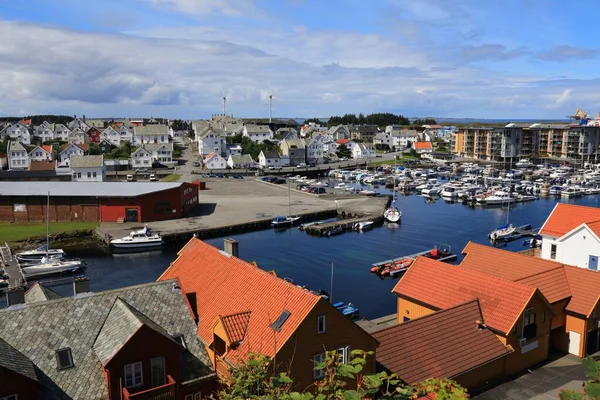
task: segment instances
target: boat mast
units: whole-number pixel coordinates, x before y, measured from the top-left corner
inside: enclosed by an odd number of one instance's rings
[[[288,216],[290,217],[292,216],[291,209],[291,193],[290,182],[288,178],[288,212]]]
[[[50,205],[50,191],[48,191],[47,201],[46,220],[47,229],[46,242],[46,256],[48,259],[49,251],[49,221],[50,215],[49,217]]]
[[[332,261],[331,267],[331,271],[330,286],[329,298],[330,304],[333,304],[333,288],[334,270],[334,265]]]

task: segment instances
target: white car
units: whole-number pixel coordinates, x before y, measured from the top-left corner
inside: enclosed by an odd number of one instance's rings
[[[298,168],[304,168],[308,166],[304,163],[301,163],[296,166]]]

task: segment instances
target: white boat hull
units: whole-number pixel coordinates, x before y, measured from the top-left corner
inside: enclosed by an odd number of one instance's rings
[[[162,239],[158,240],[138,241],[124,241],[120,239],[118,239],[111,241],[111,246],[123,249],[136,248],[141,248],[162,247],[163,243]]]
[[[496,205],[509,204],[514,202],[514,199],[510,198],[498,199],[493,199],[487,198],[484,200],[486,205]]]
[[[384,217],[387,221],[392,222],[396,222],[400,221],[402,214],[397,208],[388,208],[384,213]]]
[[[23,274],[27,277],[39,276],[73,271],[83,267],[85,264],[81,261],[71,260],[73,261],[67,261],[49,262],[47,263],[29,266],[22,268]]]

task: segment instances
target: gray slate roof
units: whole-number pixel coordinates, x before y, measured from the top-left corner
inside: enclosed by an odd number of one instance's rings
[[[246,131],[250,134],[255,133],[259,134],[258,133],[262,134],[269,133],[271,132],[269,126],[265,125],[246,124]]]
[[[117,197],[134,197],[150,193],[181,187],[183,182],[86,182],[28,181],[16,182],[0,181],[0,196],[47,196],[49,191],[51,196],[66,197],[80,196]]]
[[[261,150],[261,151],[266,159],[279,159],[280,157],[280,155],[278,151],[274,150]]]
[[[161,125],[155,124],[157,125],[135,126],[134,129],[134,134],[137,136],[164,136],[169,135],[169,129],[167,125]]]
[[[95,342],[107,320],[117,299],[121,299],[137,312],[155,324],[170,335],[183,334],[188,351],[182,353],[182,382],[214,374],[209,358],[197,334],[197,328],[183,294],[176,285],[176,280],[168,280],[102,292],[81,294],[77,296],[42,302],[0,311],[0,338],[33,362],[40,371],[38,378],[40,385],[40,399],[62,399],[67,398],[93,400],[109,398],[102,365],[93,348]],[[55,351],[64,348],[71,348],[74,368],[58,371]]]
[[[93,168],[102,167],[104,163],[103,155],[70,155],[70,168]]]
[[[42,284],[38,282],[31,287],[25,294],[25,300],[27,304],[32,303],[49,300],[53,300],[62,298],[62,296]]]
[[[0,338],[0,367],[1,367],[26,377],[34,381],[38,381],[38,380],[33,362],[16,349]]]
[[[20,142],[16,141],[12,141],[11,140],[10,145],[7,151],[26,151],[26,149]]]
[[[250,154],[242,154],[240,155],[233,155],[229,156],[232,158],[233,163],[238,164],[249,164],[254,162]]]
[[[284,140],[288,148],[304,149],[306,146],[306,141],[303,139],[286,139]]]

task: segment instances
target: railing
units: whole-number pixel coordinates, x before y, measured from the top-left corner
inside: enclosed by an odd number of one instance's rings
[[[176,383],[173,378],[169,375],[167,375],[167,383],[163,385],[153,388],[133,393],[130,393],[127,388],[123,388],[123,400],[176,400]]]

